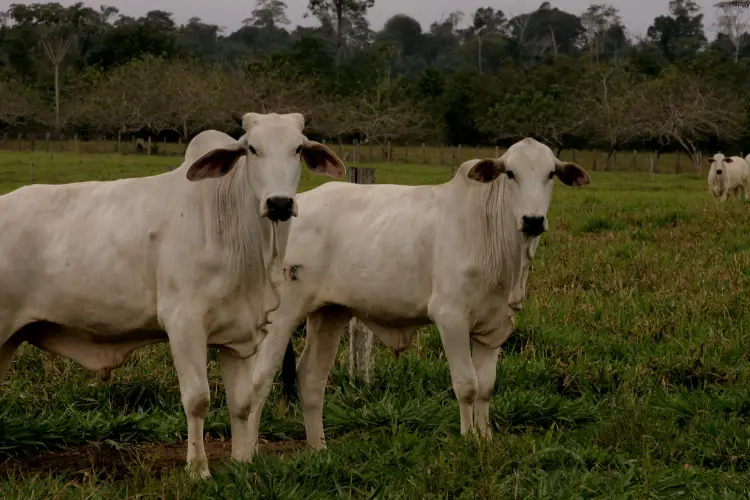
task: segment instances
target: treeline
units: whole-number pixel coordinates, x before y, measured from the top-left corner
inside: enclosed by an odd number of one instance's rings
[[[138,19],[121,15],[114,7],[89,8],[80,3],[67,8],[56,3],[14,4],[0,16],[0,129],[11,132],[62,132],[89,135],[135,134],[187,138],[208,127],[237,132],[232,112],[302,111],[313,117],[310,134],[385,144],[386,140],[505,145],[524,136],[534,136],[558,149],[596,147],[612,151],[626,147],[661,151],[682,149],[695,157],[700,149],[749,150],[748,115],[750,108],[750,10],[733,1],[716,4],[719,34],[713,41],[706,38],[701,10],[693,0],[671,0],[642,39],[632,39],[614,7],[596,3],[582,13],[567,13],[545,2],[532,12],[510,14],[486,6],[466,16],[458,10],[424,28],[414,19],[397,13],[377,32],[370,28],[366,13],[376,0],[309,0],[309,14],[318,19],[318,26],[290,28],[283,0],[258,0],[239,30],[227,34],[195,17],[180,27],[166,11],[151,11]]]

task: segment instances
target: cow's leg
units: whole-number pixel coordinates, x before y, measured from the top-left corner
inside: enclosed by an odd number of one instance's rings
[[[254,363],[257,357],[253,356],[244,359],[237,356],[233,350],[226,348],[220,348],[220,364],[226,393],[231,422],[232,458],[238,461],[250,461],[254,453],[257,440],[253,441],[250,436],[249,421],[251,398],[251,383]]]
[[[322,416],[325,390],[329,374],[335,360],[343,329],[352,316],[348,310],[338,307],[326,307],[314,312],[307,317],[307,325],[306,345],[300,358],[297,371],[300,390],[300,402],[303,410],[308,444],[314,449],[320,450],[326,448]]]
[[[490,401],[496,378],[497,361],[500,349],[501,347],[491,348],[472,340],[472,361],[477,376],[478,386],[478,391],[476,400],[474,404],[474,424],[479,434],[489,439],[492,435],[491,426],[489,420],[489,413]]]
[[[282,363],[286,347],[297,325],[301,322],[303,315],[301,308],[291,296],[282,294],[282,303],[280,308],[271,315],[271,323],[268,327],[269,333],[260,345],[256,354],[252,357],[253,363],[252,378],[246,382],[250,389],[248,395],[250,399],[247,433],[247,446],[250,451],[250,458],[257,450],[260,420],[263,408],[273,383],[274,378]]]
[[[188,432],[187,467],[191,474],[196,474],[205,479],[211,476],[205,451],[203,434],[204,421],[209,409],[210,395],[207,373],[207,337],[204,330],[201,326],[202,322],[192,317],[185,317],[174,324],[166,323],[170,347],[178,377],[182,403],[186,416]]]
[[[450,370],[453,388],[457,398],[460,412],[460,423],[461,435],[473,430],[473,406],[478,394],[478,385],[477,376],[473,366],[470,345],[469,324],[465,314],[447,306],[450,302],[443,300],[431,300],[428,306],[428,313],[431,319],[438,327]]]

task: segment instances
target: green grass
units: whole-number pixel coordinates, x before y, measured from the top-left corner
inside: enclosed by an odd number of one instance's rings
[[[528,299],[517,319],[517,330],[503,349],[490,416],[496,433],[491,444],[459,438],[459,415],[439,337],[431,327],[421,331],[421,354],[413,349],[396,361],[387,351],[378,351],[374,385],[365,388],[347,377],[345,341],[331,377],[323,416],[330,444],[327,452],[301,451],[259,455],[250,465],[223,465],[213,459],[214,478],[196,486],[186,481],[180,465],[162,478],[152,471],[140,446],[146,443],[176,443],[187,436],[177,381],[168,350],[164,344],[135,353],[107,384],[75,365],[24,345],[0,391],[0,450],[24,462],[44,451],[93,441],[138,457],[125,473],[7,473],[0,481],[0,498],[405,498],[747,498],[750,487],[750,391],[748,285],[750,254],[748,205],[731,199],[721,208],[710,197],[704,176],[595,172],[590,187],[575,190],[556,184],[550,215],[550,231],[543,237],[528,283]],[[158,173],[178,163],[175,158],[95,155],[89,156],[1,153],[0,158],[0,191],[6,191],[28,182],[29,164],[34,161],[36,182],[60,182]],[[297,405],[282,419],[275,412],[279,392],[275,385],[262,419],[261,435],[272,442],[305,439],[301,413]],[[378,181],[409,184],[447,181],[448,168],[376,164]],[[229,419],[214,352],[209,366],[213,406],[205,430],[214,439],[229,438]],[[326,180],[304,173],[302,190]]]

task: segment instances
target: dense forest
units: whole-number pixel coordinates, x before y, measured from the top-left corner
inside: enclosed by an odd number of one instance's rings
[[[662,151],[680,149],[694,156],[700,149],[750,150],[750,134],[747,129],[750,106],[750,10],[735,1],[715,4],[718,36],[707,39],[701,8],[692,0],[665,1],[664,14],[654,18],[644,38],[633,39],[613,6],[593,3],[585,12],[566,12],[545,1],[533,12],[511,15],[488,6],[471,13],[456,11],[424,28],[413,18],[395,13],[379,32],[371,29],[366,15],[376,0],[309,0],[308,15],[318,21],[314,27],[291,27],[283,0],[257,0],[238,30],[228,34],[196,17],[179,26],[169,12],[153,10],[138,18],[123,16],[114,6],[93,9],[81,3],[66,8],[57,3],[13,4],[0,17],[0,130],[7,132],[59,132],[82,136],[145,133],[185,140],[207,127],[238,132],[231,113],[301,111],[311,116],[310,135],[374,141],[425,141],[452,144],[506,144],[524,136],[534,136],[556,149],[596,147],[610,151],[636,147]]]

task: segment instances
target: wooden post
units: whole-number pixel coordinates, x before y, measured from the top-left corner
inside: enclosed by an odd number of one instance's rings
[[[460,143],[457,147],[457,150],[456,159],[459,165],[461,162],[461,147]]]
[[[593,166],[592,170],[595,171],[597,170],[597,154],[595,150],[593,153]]]
[[[393,159],[392,153],[391,142],[389,139],[387,142],[387,160],[388,162],[392,162],[392,157]]]
[[[441,142],[440,149],[440,166],[443,166],[444,164],[443,148],[443,144]]]
[[[117,153],[120,154],[122,153],[121,145],[122,141],[121,132],[118,131],[117,144]]]
[[[77,155],[79,153],[79,149],[78,140],[77,134],[74,134],[74,151]]]
[[[338,154],[339,158],[343,159],[343,145],[341,136],[339,136],[338,139]]]
[[[617,150],[614,150],[613,155],[613,166],[612,170],[617,170],[618,165],[617,164]]]
[[[678,148],[677,153],[676,173],[678,174],[681,173],[681,152]],[[742,153],[740,153],[740,156],[742,156]]]
[[[34,168],[34,164],[35,163],[31,162],[30,167],[30,183],[33,184],[35,183]]]
[[[405,156],[404,163],[407,164],[408,164],[408,142],[405,142]]]
[[[372,138],[368,138],[368,147],[369,151],[368,156],[368,162],[370,162],[370,164],[373,160],[373,143]]]
[[[494,151],[494,158],[499,158],[500,156],[499,150],[499,146],[495,146]]]
[[[426,145],[423,141],[422,146],[422,163],[423,165],[426,164]]]
[[[150,135],[148,136],[147,147],[147,153],[150,157],[152,150],[152,139]]]
[[[48,131],[45,136],[45,151],[49,153],[50,151],[50,134]]]
[[[353,145],[353,161],[356,165],[357,164],[359,163],[359,159],[358,140],[354,138]]]
[[[17,150],[20,151],[22,150],[22,133],[19,133],[18,135],[17,146]]]
[[[7,147],[8,141],[8,134],[6,133],[4,133],[3,138],[3,146],[6,147]]]
[[[349,344],[349,360],[348,369],[350,377],[359,379],[368,385],[372,383],[372,375],[374,364],[374,334],[363,323],[356,318],[352,318],[349,323],[348,327],[350,343]],[[347,169],[349,182],[360,184],[375,184],[375,169],[362,167],[351,167]]]
[[[454,152],[451,156],[450,170],[450,174],[451,180],[455,175],[455,167],[456,155]]]
[[[576,151],[574,148],[572,151],[572,162],[576,163]]]
[[[633,153],[633,167],[634,171],[638,171],[638,161],[637,150],[634,150]]]
[[[35,134],[31,134],[30,138],[31,140],[31,151],[34,152],[35,150],[36,141],[35,138]]]
[[[63,152],[64,150],[64,144],[65,138],[63,134],[60,134],[59,137],[60,148],[60,152]]]
[[[475,153],[474,157],[476,158],[479,158],[479,152],[480,146],[481,145],[477,144],[475,149]]]

